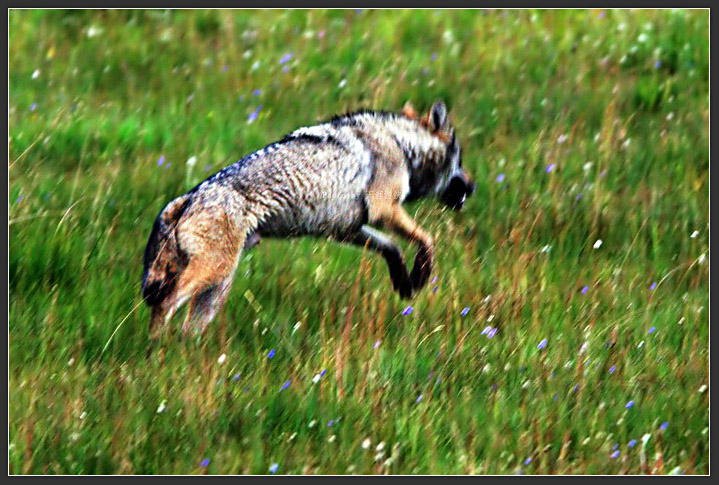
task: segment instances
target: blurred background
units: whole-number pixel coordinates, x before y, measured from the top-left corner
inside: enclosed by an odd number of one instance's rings
[[[302,474],[580,474],[708,474],[708,340],[709,10],[109,10],[9,10],[9,472],[13,474]],[[431,200],[407,208],[438,240],[436,279],[409,304],[393,294],[383,259],[357,249],[315,239],[266,240],[243,258],[226,308],[202,341],[169,340],[148,353],[148,313],[140,298],[141,255],[155,217],[164,205],[216,171],[298,128],[359,108],[399,111],[407,100],[423,111],[436,99],[445,99],[463,148],[463,163],[479,187],[462,213],[449,213]]]

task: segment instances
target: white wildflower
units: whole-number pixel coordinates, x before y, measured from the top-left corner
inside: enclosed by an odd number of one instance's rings
[[[186,162],[188,166],[192,168],[193,167],[196,165],[197,161],[197,157],[193,156],[192,156]]]
[[[346,79],[342,79],[339,83],[338,86],[340,89],[344,87],[345,87],[346,83]]]
[[[369,437],[367,438],[365,438],[361,444],[361,447],[366,450],[367,449],[370,447],[371,443],[371,441]]]
[[[593,246],[595,250],[601,247],[603,243],[604,242],[600,239],[596,240]]]
[[[694,230],[690,236],[690,238],[694,239],[695,238],[699,235],[699,231],[697,230],[695,230],[695,232]]]
[[[32,79],[36,79],[38,78],[40,74],[40,70],[38,69],[36,69],[32,74]]]
[[[165,412],[166,410],[166,400],[163,400],[158,407],[156,412],[159,414]]]
[[[222,364],[226,361],[227,357],[226,354],[223,353],[218,359],[218,363],[221,364]]]

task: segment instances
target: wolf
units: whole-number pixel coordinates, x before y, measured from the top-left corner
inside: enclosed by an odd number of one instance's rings
[[[476,187],[463,167],[460,144],[449,118],[446,104],[438,99],[422,116],[407,102],[401,113],[363,110],[338,116],[315,126],[303,127],[212,175],[191,190],[168,203],[157,216],[145,249],[142,282],[142,296],[151,310],[150,333],[154,338],[179,308],[189,300],[187,315],[182,326],[183,335],[193,331],[202,334],[227,299],[241,253],[256,245],[263,237],[288,238],[303,236],[323,237],[369,249],[382,255],[386,261],[394,290],[403,298],[410,298],[427,283],[432,270],[435,250],[435,239],[408,215],[401,204],[425,197],[435,197],[446,206],[459,211]],[[376,227],[388,229],[417,246],[413,267],[409,272],[400,248]]]

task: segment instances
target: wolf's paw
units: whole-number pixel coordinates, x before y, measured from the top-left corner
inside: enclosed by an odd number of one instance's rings
[[[432,271],[433,263],[432,251],[431,248],[420,247],[415,258],[415,262],[410,277],[413,290],[417,290],[425,286],[428,281]]]

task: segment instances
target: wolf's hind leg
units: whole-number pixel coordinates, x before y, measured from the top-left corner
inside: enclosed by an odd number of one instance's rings
[[[358,233],[352,236],[349,241],[356,245],[368,248],[381,254],[387,262],[393,287],[399,293],[402,298],[410,298],[412,295],[412,282],[405,263],[404,258],[400,249],[389,237],[378,231],[368,226],[363,226]]]

